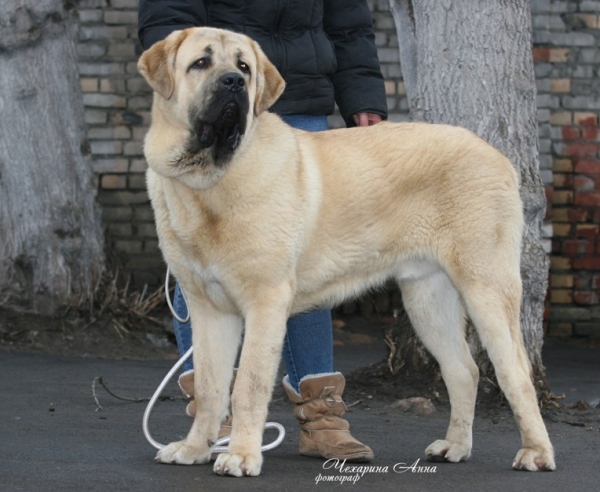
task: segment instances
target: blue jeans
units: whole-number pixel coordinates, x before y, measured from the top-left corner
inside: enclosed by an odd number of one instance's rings
[[[331,320],[331,314],[329,310],[316,310],[296,315],[288,320],[286,336],[284,340],[283,357],[288,374],[289,382],[297,392],[301,378],[308,375],[333,372],[333,338]],[[289,115],[282,117],[284,121],[293,127],[308,131],[322,131],[328,129],[327,117],[323,116],[301,115]],[[181,323],[174,318],[173,323],[174,330],[180,355],[184,354],[192,344],[191,322]],[[187,309],[178,284],[176,284],[173,306],[179,317],[185,319],[187,315]],[[192,357],[183,365],[183,370],[189,370],[193,368]]]

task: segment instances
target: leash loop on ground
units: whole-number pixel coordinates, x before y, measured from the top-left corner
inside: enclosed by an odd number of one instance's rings
[[[190,347],[186,353],[177,361],[164,378],[159,385],[152,396],[145,410],[142,423],[144,436],[150,445],[159,450],[166,446],[154,440],[149,430],[149,418],[156,402],[169,382],[177,371],[181,368],[186,361],[192,355],[193,347]],[[279,446],[285,437],[285,429],[281,424],[274,422],[266,422],[265,429],[274,429],[278,430],[278,437],[272,442],[261,447],[261,451],[264,452],[271,450]],[[168,305],[173,315],[179,322],[184,323],[189,320],[189,309],[186,320],[177,316],[169,298],[169,279],[170,273],[167,268],[167,274],[165,282],[165,291]],[[228,452],[229,435],[218,440],[212,451],[214,453]]]

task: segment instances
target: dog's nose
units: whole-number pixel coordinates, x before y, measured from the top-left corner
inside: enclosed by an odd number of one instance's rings
[[[226,88],[233,92],[238,92],[244,89],[245,85],[245,81],[242,75],[238,73],[234,72],[230,72],[221,76],[220,81]]]

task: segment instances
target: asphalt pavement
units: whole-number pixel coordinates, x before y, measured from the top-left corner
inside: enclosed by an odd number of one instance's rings
[[[373,448],[376,457],[369,470],[324,468],[321,460],[298,455],[298,429],[289,405],[281,401],[272,407],[270,419],[282,423],[287,431],[286,438],[280,447],[265,454],[265,463],[260,478],[238,478],[214,476],[211,466],[180,466],[159,464],[154,461],[155,450],[144,440],[141,423],[146,403],[130,403],[111,397],[99,386],[96,394],[103,409],[98,411],[91,391],[93,378],[101,376],[115,393],[132,396],[150,396],[171,365],[170,361],[117,361],[17,353],[0,350],[0,411],[3,421],[0,427],[0,491],[22,491],[299,491],[325,489],[368,491],[545,491],[600,491],[600,433],[597,426],[582,426],[548,421],[547,426],[556,451],[557,471],[538,473],[518,472],[511,469],[512,460],[519,447],[519,436],[515,423],[508,413],[493,422],[484,417],[476,417],[472,459],[462,464],[429,464],[423,459],[425,446],[444,435],[449,415],[444,410],[427,417],[403,413],[399,410],[374,411],[361,404],[347,414],[354,434]],[[556,393],[564,393],[568,402],[583,399],[596,405],[600,396],[600,350],[551,341],[544,352],[551,389]],[[183,415],[184,401],[159,402],[150,423],[154,438],[163,443],[182,438],[189,428],[190,419]],[[336,346],[336,363],[344,372],[377,361],[384,355],[382,343]],[[178,397],[177,387],[171,383],[164,393]]]

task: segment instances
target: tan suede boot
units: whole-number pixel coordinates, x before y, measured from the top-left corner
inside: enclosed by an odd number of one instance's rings
[[[196,405],[194,397],[194,375],[193,368],[181,374],[178,379],[178,383],[182,392],[187,398],[191,398],[186,408],[186,414],[190,417],[194,417],[196,412]],[[226,420],[222,424],[218,434],[219,439],[223,437],[231,435],[232,425],[231,405],[229,409],[229,414]],[[233,390],[233,386],[237,375],[237,370],[234,370],[233,377],[230,387],[231,391]]]
[[[341,418],[347,410],[342,398],[345,385],[345,378],[340,372],[330,374],[307,376],[302,379],[299,386],[300,394],[296,393],[290,384],[287,375],[283,381],[283,386],[289,398],[296,406],[294,413],[300,424],[301,431],[299,448],[302,455],[328,459],[332,458],[354,462],[367,462],[373,460],[374,454],[368,446],[358,441],[350,434],[348,422]]]

